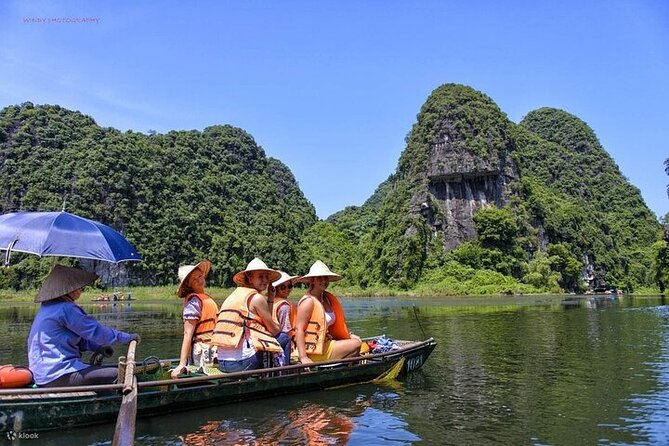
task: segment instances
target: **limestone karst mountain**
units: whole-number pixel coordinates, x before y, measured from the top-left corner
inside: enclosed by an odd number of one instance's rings
[[[512,123],[489,97],[467,86],[447,84],[436,89],[421,108],[399,161],[397,170],[369,202],[359,208],[350,208],[332,216],[329,221],[348,234],[366,257],[358,260],[358,268],[374,271],[371,282],[411,287],[423,276],[426,268],[438,267],[450,259],[476,268],[483,266],[523,279],[528,278],[534,260],[547,256],[562,288],[613,286],[633,287],[650,283],[650,246],[658,237],[660,226],[634,186],[629,184],[589,127],[579,119],[561,110],[543,109],[531,112],[519,125]],[[504,241],[490,230],[501,226],[505,218],[512,220]],[[508,215],[487,215],[487,209],[505,209]],[[484,238],[477,228],[477,213],[480,227],[489,222]]]
[[[145,261],[132,267],[135,283],[152,284],[175,283],[178,266],[207,258],[215,264],[208,281],[213,285],[232,285],[231,276],[256,255],[270,264],[293,271],[304,270],[310,263],[301,260],[301,236],[317,219],[314,208],[304,196],[288,167],[278,160],[267,157],[251,136],[241,129],[228,125],[211,126],[201,131],[174,131],[164,134],[146,134],[100,127],[88,116],[56,106],[25,104],[7,107],[0,111],[0,213],[21,210],[60,210],[65,202],[68,211],[99,220],[124,233],[143,255]],[[16,267],[0,274],[0,285],[26,286],[45,273],[36,258],[27,256]]]
[[[265,154],[246,131],[227,125],[212,126],[201,131],[172,131],[166,134],[125,132],[98,126],[90,117],[55,106],[13,105],[0,111],[0,211],[60,209],[65,199],[68,210],[103,221],[126,234],[147,260],[133,271],[135,283],[156,284],[174,283],[177,265],[208,258],[216,265],[209,280],[213,285],[231,284],[231,275],[257,255],[269,264],[295,272],[304,270],[317,257],[346,277],[342,284],[409,289],[449,277],[459,283],[483,271],[503,286],[482,286],[478,292],[512,292],[521,282],[539,290],[575,290],[587,287],[617,287],[631,289],[653,283],[651,245],[662,237],[660,224],[585,123],[566,111],[544,108],[530,112],[519,124],[512,123],[489,96],[463,85],[444,84],[432,92],[418,114],[397,167],[362,207],[349,207],[320,222],[287,166]],[[46,268],[33,258],[25,257],[18,267],[0,272],[0,287],[30,285]],[[466,288],[444,288],[445,292],[469,292]]]

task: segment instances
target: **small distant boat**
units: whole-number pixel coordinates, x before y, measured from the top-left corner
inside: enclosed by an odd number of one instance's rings
[[[431,338],[424,341],[394,341],[400,348],[386,352],[302,365],[296,364],[280,367],[225,374],[223,373],[178,379],[149,380],[137,383],[137,417],[144,417],[252,400],[368,382],[388,375],[402,377],[422,367],[436,346],[436,341]],[[117,418],[123,397],[120,391],[124,384],[111,384],[94,386],[49,388],[28,388],[0,390],[0,432],[17,431],[41,431],[112,422]],[[160,369],[178,364],[178,360],[160,362]],[[137,368],[148,367],[138,362]]]
[[[109,296],[104,295],[92,299],[93,302],[110,302],[111,300]]]
[[[130,292],[126,293],[115,292],[111,295],[101,295],[97,297],[92,299],[93,302],[109,302],[126,301],[130,301],[135,300]]]

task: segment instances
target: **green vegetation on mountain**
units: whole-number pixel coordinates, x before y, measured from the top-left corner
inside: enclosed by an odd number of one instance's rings
[[[329,219],[359,247],[352,252],[358,255],[367,272],[365,285],[388,285],[405,289],[434,287],[455,292],[494,292],[538,290],[553,291],[582,290],[590,286],[623,288],[630,291],[657,283],[657,242],[661,237],[660,225],[643,201],[638,190],[627,181],[587,124],[564,111],[546,108],[530,112],[518,126],[511,122],[488,97],[468,87],[448,84],[435,89],[421,109],[395,173],[385,184],[381,202],[345,210]],[[470,201],[488,193],[471,219],[476,235],[448,250],[446,240],[450,235],[442,223],[454,217],[447,215],[458,206],[452,194],[440,197],[435,194],[440,177],[431,178],[427,167],[436,160],[436,168],[451,186],[466,182],[468,177],[480,177],[483,185],[486,175],[501,185],[502,206],[491,206],[492,195],[482,189],[470,191]],[[494,285],[484,288],[467,281],[460,271],[502,275],[506,281],[482,281]],[[443,282],[448,277],[460,277],[458,283],[469,283],[463,287]],[[447,147],[440,161],[434,147],[440,145]],[[457,160],[448,159],[448,153],[457,153]],[[471,180],[465,187],[477,187]],[[455,225],[467,224],[459,219]]]
[[[403,289],[411,288],[420,280],[433,249],[442,250],[441,246],[433,242],[433,231],[419,209],[421,198],[425,199],[429,207],[431,199],[426,192],[429,187],[428,170],[432,145],[445,134],[455,149],[465,148],[479,157],[495,157],[505,148],[508,128],[506,118],[490,98],[465,86],[448,84],[436,89],[420,110],[417,121],[406,140],[407,146],[400,158],[397,171],[386,187],[389,191],[378,208],[379,217],[375,226],[371,227],[368,239],[362,238],[367,244],[360,251],[370,273],[367,279],[370,283],[397,286]]]
[[[668,176],[669,174],[669,158],[666,158],[664,162],[665,172]],[[669,197],[669,184],[667,184],[667,193]]]
[[[593,273],[599,282],[629,289],[652,283],[650,246],[662,235],[657,219],[643,202],[639,191],[624,178],[615,163],[599,143],[591,129],[579,119],[561,110],[544,108],[529,113],[520,124],[516,134],[517,149],[515,158],[526,188],[528,202],[537,224],[543,227],[547,238],[552,242],[564,243],[576,258],[593,265]],[[540,187],[529,185],[532,180]]]
[[[277,159],[268,158],[247,132],[229,125],[208,127],[203,131],[172,131],[166,134],[147,135],[99,127],[90,117],[55,106],[37,106],[27,103],[20,106],[7,107],[0,112],[0,213],[22,210],[60,210],[65,199],[68,211],[103,222],[124,233],[146,260],[132,267],[134,276],[144,284],[174,284],[178,265],[209,258],[215,266],[208,280],[213,285],[230,286],[233,273],[242,269],[251,258],[258,256],[271,265],[293,271],[304,271],[311,259],[303,258],[302,237],[317,220],[314,208],[303,195],[289,169]],[[26,257],[0,274],[6,281],[34,275],[26,272],[29,266],[34,269],[35,258]]]
[[[662,221],[664,232],[663,240],[660,240],[653,244],[653,266],[652,271],[654,275],[655,282],[662,293],[669,287],[669,212],[662,217]],[[665,173],[669,176],[669,157],[664,161]],[[669,184],[667,187],[667,194],[669,197]]]
[[[177,266],[208,257],[214,264],[210,284],[229,287],[232,275],[255,256],[292,273],[304,272],[317,257],[346,278],[336,286],[357,290],[398,290],[428,294],[478,294],[577,291],[592,287],[641,288],[669,286],[669,250],[660,224],[644,203],[638,189],[629,183],[587,124],[565,111],[547,108],[532,111],[518,124],[513,124],[489,97],[465,85],[445,84],[436,89],[423,105],[411,130],[397,168],[362,206],[351,206],[319,222],[313,208],[301,192],[290,170],[277,159],[268,158],[247,132],[229,125],[149,135],[100,127],[89,117],[54,106],[34,106],[28,103],[0,111],[0,210],[58,210],[66,199],[66,210],[101,221],[123,232],[144,256],[145,262],[132,267],[132,276],[141,284],[174,284]],[[13,267],[0,271],[0,287],[26,287],[46,273],[45,263],[33,257],[18,255]],[[669,175],[669,158],[664,164]]]

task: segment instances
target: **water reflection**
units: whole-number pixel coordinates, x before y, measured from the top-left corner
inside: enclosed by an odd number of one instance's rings
[[[352,330],[364,336],[384,333],[401,340],[421,338],[420,324],[439,344],[422,370],[409,376],[406,381],[393,388],[364,385],[322,392],[314,392],[139,420],[137,429],[139,445],[218,444],[330,444],[410,444],[418,441],[430,444],[661,444],[669,442],[666,425],[669,413],[669,311],[659,298],[596,299],[591,296],[577,297],[578,305],[564,306],[564,296],[525,296],[517,298],[409,299],[374,298],[345,300]],[[131,328],[143,334],[138,355],[157,354],[161,359],[177,356],[182,333],[179,303],[154,305],[132,302],[130,307],[85,307],[88,312],[108,319],[108,325]],[[0,346],[3,362],[21,364],[25,354],[25,341],[34,313],[34,305],[0,306],[0,331],[7,343]],[[110,442],[113,425],[66,431],[69,445]],[[44,434],[44,444],[62,444],[63,433]]]
[[[366,404],[365,400],[353,402],[352,407],[348,414],[341,413],[338,407],[330,407],[311,402],[289,410],[284,410],[279,413],[275,412],[272,417],[262,420],[255,420],[247,417],[243,419],[215,421],[210,421],[202,426],[195,432],[183,436],[184,444],[193,445],[225,444],[230,445],[275,445],[284,444],[317,446],[346,444],[355,426],[355,422],[350,412],[364,412]]]
[[[669,307],[662,306],[656,308],[645,310],[663,319],[662,329],[664,334],[660,339],[661,357],[656,361],[646,363],[646,372],[658,382],[658,387],[646,393],[633,395],[628,401],[628,409],[634,415],[623,419],[623,426],[617,426],[619,430],[632,432],[636,437],[654,444],[669,444],[669,311]]]
[[[618,305],[623,306],[625,305],[624,297],[619,295],[602,295],[600,296],[572,296],[562,299],[561,304],[564,309],[574,309],[584,307],[590,309],[596,309],[611,308]],[[631,303],[631,298],[627,297],[626,303]]]
[[[140,420],[137,429],[140,434],[136,444],[140,445],[159,444],[180,444],[197,446],[220,445],[302,445],[317,446],[367,443],[377,445],[388,444],[401,445],[419,441],[420,437],[411,432],[408,422],[393,412],[396,404],[387,402],[397,401],[398,395],[390,391],[375,386],[364,385],[353,388],[315,392],[307,396],[289,396],[257,402],[242,403],[234,407],[225,406],[191,413],[186,417],[176,415],[163,417],[158,425],[155,419]]]

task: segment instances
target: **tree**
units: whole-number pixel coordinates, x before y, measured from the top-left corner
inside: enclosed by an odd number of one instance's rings
[[[652,246],[653,252],[653,271],[654,279],[663,295],[669,283],[669,243],[665,240],[659,240]]]
[[[668,176],[669,174],[669,158],[668,158],[664,160],[665,172]],[[669,183],[667,186],[667,193],[669,197]]]
[[[518,232],[518,228],[510,211],[493,207],[478,211],[473,218],[478,235],[478,238],[484,248],[497,248],[504,251],[510,250],[515,245],[515,238]]]
[[[536,287],[537,288],[546,290],[557,293],[562,292],[562,288],[560,285],[562,278],[561,274],[553,269],[551,260],[544,252],[538,252],[533,259],[529,262],[527,272],[523,278],[523,282],[527,283]]]
[[[568,290],[573,291],[579,288],[581,273],[584,264],[572,255],[568,245],[564,244],[550,244],[547,249],[548,259],[552,270],[558,273],[560,277],[559,282],[562,288]]]

